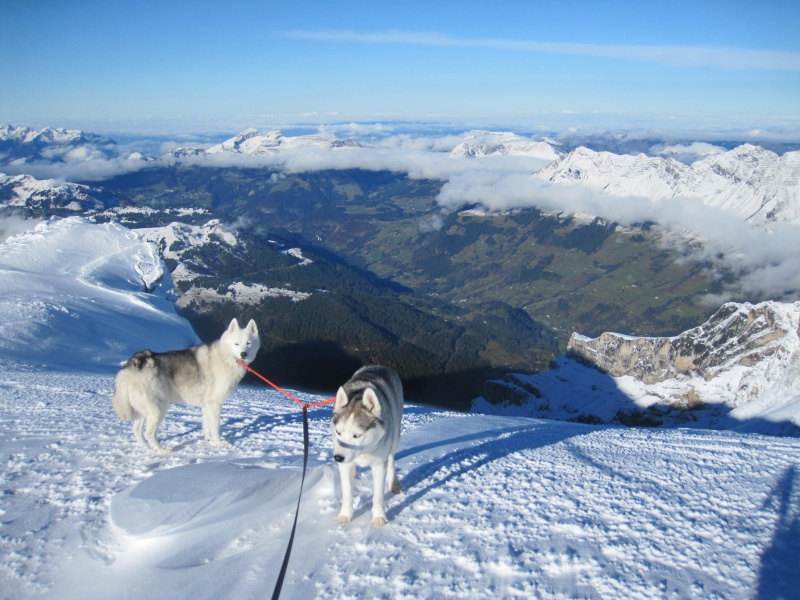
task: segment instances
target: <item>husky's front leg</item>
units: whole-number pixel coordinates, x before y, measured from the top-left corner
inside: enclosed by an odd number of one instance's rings
[[[387,524],[387,520],[384,509],[384,490],[386,478],[386,463],[382,461],[372,465],[373,489],[372,525],[381,527]]]
[[[216,404],[205,404],[202,410],[203,429],[205,441],[206,440],[217,446],[221,446],[229,443],[222,439],[219,432],[220,426],[220,418],[221,406]]]
[[[338,463],[342,493],[342,503],[340,512],[336,519],[337,523],[346,523],[351,520],[354,512],[353,505],[353,486],[356,470],[356,466],[354,462]]]

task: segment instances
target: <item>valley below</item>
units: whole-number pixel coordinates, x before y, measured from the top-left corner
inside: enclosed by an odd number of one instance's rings
[[[279,175],[264,170],[177,168],[144,171],[92,184],[119,199],[124,208],[91,215],[91,220],[115,219],[134,229],[156,231],[176,220],[176,210],[190,206],[199,209],[181,220],[189,227],[203,227],[215,218],[221,230],[197,243],[157,237],[184,299],[181,310],[204,339],[213,339],[232,316],[255,317],[268,335],[258,366],[288,384],[312,390],[329,389],[360,364],[373,362],[397,365],[414,399],[464,410],[481,391],[483,382],[509,372],[532,373],[547,369],[549,362],[563,352],[573,331],[594,335],[610,329],[641,335],[672,335],[701,323],[714,310],[697,299],[721,286],[701,265],[684,260],[652,224],[624,228],[600,219],[548,213],[533,208],[493,213],[474,207],[445,212],[435,201],[443,183],[391,173],[358,170]],[[270,295],[244,301],[226,291],[233,282],[290,290],[296,294]],[[222,242],[222,231],[235,232],[235,244]],[[303,261],[286,252],[294,248]]]

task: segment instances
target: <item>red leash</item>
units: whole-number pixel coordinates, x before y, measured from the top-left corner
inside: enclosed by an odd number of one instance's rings
[[[305,408],[309,408],[323,405],[335,402],[337,398],[332,398],[325,400],[311,403],[307,403],[301,400],[272,382],[245,363],[241,360],[237,360],[238,364],[287,397],[293,400]]]

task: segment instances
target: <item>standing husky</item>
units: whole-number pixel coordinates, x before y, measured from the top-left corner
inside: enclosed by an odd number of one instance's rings
[[[349,522],[353,515],[353,483],[357,466],[370,466],[372,470],[373,490],[372,525],[383,527],[387,522],[384,506],[384,487],[388,473],[392,493],[402,493],[402,488],[397,479],[394,458],[400,436],[403,407],[403,393],[400,378],[394,370],[379,366],[368,366],[359,369],[347,383],[338,390],[331,423],[334,451],[334,460],[338,463],[342,489],[342,506],[336,521],[340,523]]]
[[[202,344],[182,350],[158,353],[148,350],[140,351],[130,358],[117,374],[112,401],[115,412],[122,421],[133,419],[134,434],[139,443],[146,445],[145,438],[153,449],[162,452],[170,452],[158,443],[156,436],[158,427],[164,417],[170,403],[182,403],[202,407],[204,438],[216,445],[228,443],[220,438],[219,423],[221,406],[233,392],[245,373],[245,369],[236,362],[240,359],[249,364],[254,358],[261,344],[255,321],[251,320],[245,329],[240,327],[235,317],[220,339],[210,344]],[[147,428],[143,436],[145,421]]]

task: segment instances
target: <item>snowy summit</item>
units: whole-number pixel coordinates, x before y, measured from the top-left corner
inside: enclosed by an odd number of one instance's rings
[[[335,523],[340,498],[329,431],[330,407],[309,410],[310,458],[282,598],[790,598],[799,586],[800,440],[721,431],[647,429],[550,421],[526,417],[468,415],[407,404],[396,464],[405,493],[387,496],[388,527],[370,527],[371,482],[367,473],[355,482],[355,519],[345,526]],[[184,347],[197,339],[173,308],[170,278],[153,246],[119,225],[94,225],[78,218],[47,222],[0,245],[2,333],[0,337],[0,456],[0,597],[17,599],[202,598],[262,598],[272,593],[287,544],[300,486],[303,449],[300,407],[262,386],[241,387],[222,409],[222,433],[232,444],[221,448],[203,442],[198,408],[173,406],[160,430],[175,452],[163,457],[135,444],[128,428],[112,412],[110,398],[117,364],[135,350]]]

